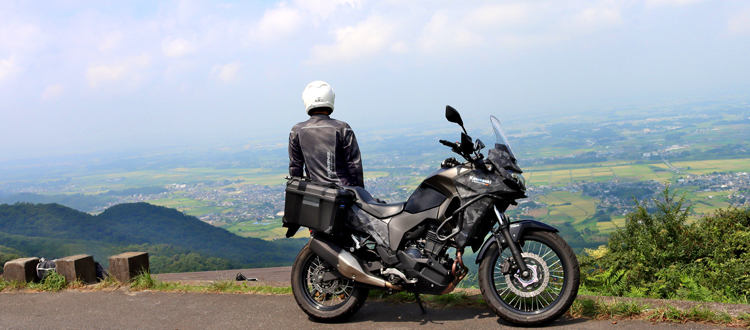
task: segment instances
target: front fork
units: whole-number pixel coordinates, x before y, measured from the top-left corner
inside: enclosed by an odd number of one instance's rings
[[[519,243],[514,242],[510,233],[510,222],[506,215],[498,210],[496,206],[493,206],[495,214],[497,217],[499,226],[492,233],[496,240],[499,250],[502,251],[502,242],[506,242],[510,250],[516,265],[516,266],[520,272],[523,279],[530,277],[530,272],[522,256],[521,247],[520,249]]]

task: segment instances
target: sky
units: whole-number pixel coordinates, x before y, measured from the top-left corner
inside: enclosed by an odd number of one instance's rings
[[[325,80],[337,91],[334,117],[348,122],[356,131],[370,131],[397,125],[427,126],[443,116],[446,103],[455,107],[468,119],[488,116],[541,118],[549,115],[616,107],[622,104],[729,97],[750,98],[750,1],[648,0],[536,1],[342,0],[232,1],[0,1],[0,161],[49,155],[157,148],[163,146],[214,144],[286,139],[291,126],[306,119],[300,93],[313,80]]]

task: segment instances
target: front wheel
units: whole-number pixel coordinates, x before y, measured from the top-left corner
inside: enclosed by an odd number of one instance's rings
[[[501,270],[504,262],[512,262],[513,258],[510,250],[506,247],[501,251],[498,244],[493,244],[488,250],[480,265],[478,272],[478,280],[483,297],[493,311],[506,321],[520,325],[541,325],[555,320],[565,313],[576,298],[580,279],[579,266],[575,255],[569,245],[558,234],[542,231],[525,232],[521,240],[522,255],[531,273],[531,278],[523,279],[517,271],[504,275]]]
[[[293,294],[297,303],[303,311],[316,321],[327,322],[334,322],[341,321],[353,315],[362,307],[369,293],[368,289],[355,286],[354,281],[346,278],[335,279],[328,281],[322,281],[323,275],[335,268],[327,264],[306,245],[300,252],[296,258],[292,270],[291,281]]]

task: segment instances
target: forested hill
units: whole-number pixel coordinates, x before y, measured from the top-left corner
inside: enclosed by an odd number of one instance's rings
[[[53,258],[79,253],[93,254],[98,261],[105,261],[108,255],[127,250],[144,250],[152,254],[152,262],[158,271],[204,270],[233,267],[256,267],[290,265],[305,240],[292,240],[266,241],[258,239],[241,237],[170,208],[143,203],[123,204],[116,205],[95,216],[56,204],[17,203],[12,205],[0,204],[0,248],[5,247],[24,255]]]

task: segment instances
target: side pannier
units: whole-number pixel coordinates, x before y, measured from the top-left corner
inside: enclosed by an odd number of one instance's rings
[[[289,228],[285,236],[289,237],[293,236],[301,226],[306,227],[328,234],[332,234],[338,231],[346,220],[348,211],[353,202],[353,194],[342,187],[333,184],[317,182],[306,178],[293,177],[287,182],[284,214],[282,222],[284,227]]]

